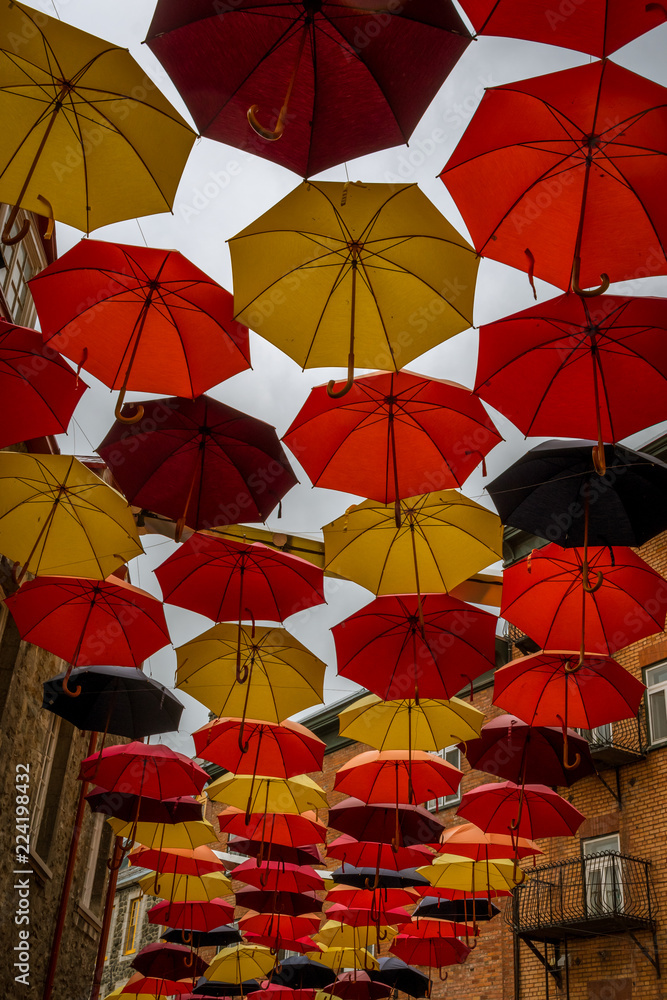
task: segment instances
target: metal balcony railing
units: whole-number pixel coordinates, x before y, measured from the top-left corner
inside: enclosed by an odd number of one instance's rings
[[[588,740],[591,753],[598,767],[603,766],[614,767],[640,759],[646,756],[649,744],[646,727],[644,708],[642,704],[637,717],[623,720],[591,730],[578,730]]]
[[[569,936],[585,936],[643,929],[655,930],[656,904],[650,876],[650,862],[609,851],[544,865],[528,870],[525,882],[515,889],[510,903],[505,912],[505,918],[517,934],[530,938],[553,940]]]

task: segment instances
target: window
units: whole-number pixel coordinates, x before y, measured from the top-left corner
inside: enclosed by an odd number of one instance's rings
[[[104,893],[107,869],[107,860],[109,856],[112,836],[111,828],[105,822],[105,817],[101,812],[94,816],[94,823],[88,855],[88,860],[80,904],[100,917],[103,908],[105,893]]]
[[[127,955],[136,954],[139,936],[138,932],[139,928],[139,924],[141,903],[142,896],[134,896],[128,903],[128,907],[126,927],[123,942],[122,954]]]
[[[582,848],[585,860],[586,903],[588,916],[602,915],[617,912],[622,909],[623,897],[621,859],[615,856],[596,857],[603,852],[620,852],[620,841],[618,833],[582,841]]]
[[[454,805],[460,803],[461,799],[460,786],[455,793],[435,799],[429,800],[424,806],[429,810],[435,812]],[[450,746],[438,752],[438,756],[442,758],[448,763],[460,769],[460,749],[456,746]]]
[[[667,662],[647,669],[645,680],[647,686],[648,712],[651,743],[659,743],[667,741]]]
[[[613,733],[612,724],[610,723],[591,729],[579,729],[577,730],[582,737],[587,740],[589,744],[592,748],[611,745],[613,741]]]
[[[31,831],[31,847],[42,860],[48,863],[50,851],[55,832],[63,786],[72,740],[73,726],[54,715],[51,720],[42,759],[42,766],[33,804]]]
[[[13,246],[5,249],[6,271],[3,282],[3,289],[9,313],[14,322],[26,325],[33,314],[32,301],[28,299],[28,287],[27,282],[33,275],[35,271],[35,262],[31,259],[35,251],[29,244],[30,238]],[[20,226],[21,219],[17,222]]]

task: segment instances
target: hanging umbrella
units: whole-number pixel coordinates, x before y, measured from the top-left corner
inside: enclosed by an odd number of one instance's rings
[[[207,963],[198,955],[193,955],[191,949],[175,943],[154,942],[145,946],[133,957],[131,965],[145,976],[158,974],[176,980],[188,977],[199,977],[207,967]]]
[[[114,817],[126,821],[132,821],[136,815],[139,822],[158,823],[172,823],[195,822],[202,819],[202,805],[196,798],[189,796],[179,796],[168,799],[158,799],[117,791],[110,792],[97,785],[85,797],[92,812]]]
[[[233,908],[222,899],[217,900],[180,903],[161,902],[151,907],[147,912],[147,916],[149,923],[180,929],[187,932],[192,931],[208,931],[222,923],[230,923],[233,919]]]
[[[324,865],[319,852],[317,844],[305,844],[298,847],[280,845],[280,859],[290,864],[315,867]],[[274,838],[269,831],[267,840],[255,839],[233,839],[234,852],[263,860],[271,860],[272,847],[277,846],[278,833]],[[301,815],[287,814],[271,814],[268,826],[271,830],[274,825],[273,821],[286,820],[290,828],[295,820],[297,825],[310,814],[306,813]],[[256,836],[261,838],[261,831],[258,827],[263,825],[263,818],[255,814],[251,816],[251,823],[255,823],[257,831]],[[243,810],[235,810],[243,820],[245,815]],[[289,838],[293,835],[289,830],[284,837]],[[326,835],[326,828],[323,823],[324,831],[320,836]]]
[[[325,664],[282,628],[258,627],[253,629],[220,623],[177,649],[176,686],[198,700],[218,716],[260,719],[278,723],[290,715],[322,702]],[[237,671],[237,655],[240,629],[241,669]],[[239,736],[239,746],[245,746],[244,730]]]
[[[126,389],[173,394],[193,398],[249,366],[248,330],[233,319],[232,295],[176,251],[130,246],[85,239],[30,280],[30,285],[45,341],[113,389],[120,388],[115,416],[122,421],[121,408]],[[142,420],[143,411],[137,412],[132,421]]]
[[[597,0],[584,6],[574,3],[564,8],[554,8],[548,0],[540,0],[529,5],[519,0],[461,0],[461,5],[479,34],[515,37],[570,48],[603,58],[665,21],[665,13],[659,4],[647,4],[642,0]]]
[[[366,802],[388,802],[394,796],[396,803],[423,802],[433,798],[456,793],[462,776],[459,770],[438,756],[417,750],[410,753],[400,750],[380,751],[374,750],[358,754],[338,769],[334,781],[334,789],[348,794],[352,794]],[[400,825],[397,821],[396,846],[399,842]]]
[[[585,651],[608,654],[663,630],[667,605],[667,586],[664,578],[627,547],[589,547],[586,554],[586,577],[596,581],[593,585],[584,576],[584,552],[577,548],[564,549],[552,543],[511,566],[504,572],[501,616],[529,634],[542,649],[569,649],[580,641],[582,656]]]
[[[421,698],[451,698],[474,679],[495,668],[495,647],[496,617],[448,595],[428,593],[420,595],[389,595],[380,597],[332,628],[336,649],[338,675],[362,684],[383,700],[412,699],[417,691]],[[423,630],[420,623],[420,608],[423,621]]]
[[[288,778],[307,772],[321,770],[326,745],[304,726],[289,720],[277,724],[251,719],[220,718],[213,720],[193,733],[195,748],[198,756],[217,764],[236,774],[267,774],[275,777]],[[239,737],[242,725],[248,748],[245,752],[239,748]]]
[[[396,956],[391,955],[379,958],[379,970],[369,972],[370,977],[374,980],[388,985],[392,988],[419,1000],[425,997],[429,997],[431,993],[431,982],[427,975],[408,965]]]
[[[464,794],[457,811],[458,815],[474,823],[484,831],[507,834],[531,839],[564,836],[573,836],[585,818],[583,814],[554,791],[541,784],[519,786],[511,782],[499,782],[477,786]],[[441,855],[430,869],[440,877],[441,865],[449,864],[447,855]],[[511,861],[496,860],[490,863],[500,871],[510,870],[514,867]],[[426,869],[423,874],[434,884],[438,884],[437,879],[431,877]],[[484,868],[484,862],[468,862]],[[451,888],[464,888],[458,884],[452,884]]]
[[[307,866],[297,866],[278,861],[263,862],[259,865],[253,860],[237,866],[234,870],[234,878],[239,881],[263,890],[270,891],[295,892],[319,891],[324,888],[323,878],[315,870]]]
[[[667,122],[667,89],[606,59],[540,77],[488,89],[464,134],[441,174],[465,221],[479,253],[533,274],[565,290],[603,292],[613,282],[631,277],[649,260],[655,273],[666,273],[664,214],[660,183],[666,150],[662,138]]]
[[[224,872],[224,865],[209,847],[203,845],[193,849],[168,849],[158,850],[141,846],[129,854],[128,858],[129,864],[158,871],[164,874],[175,873],[198,875],[202,875],[214,872]]]
[[[334,0],[297,8],[284,1],[267,9],[244,0],[221,15],[214,3],[204,1],[184,8],[171,0],[160,0],[148,32],[147,44],[164,66],[185,101],[202,135],[270,159],[306,177],[350,159],[405,142],[469,42],[469,35],[452,2],[391,8],[374,3],[354,10]]]
[[[412,846],[416,844],[433,843],[437,841],[444,828],[442,823],[431,813],[420,806],[393,803],[389,801],[383,803],[367,804],[356,798],[348,798],[330,807],[328,821],[330,827],[361,840],[391,844],[395,837],[395,822],[398,815],[400,839],[394,846]]]
[[[404,748],[435,752],[460,740],[469,740],[479,736],[484,718],[483,713],[457,698],[437,701],[420,698],[419,703],[412,699],[385,701],[373,694],[363,697],[339,714],[339,734],[381,750],[397,750]]]
[[[236,891],[236,906],[259,913],[283,914],[292,917],[297,917],[306,914],[319,913],[323,907],[313,890],[300,893],[278,891],[267,892],[251,888],[247,888]]]
[[[128,822],[112,817],[107,820],[115,836],[128,841],[127,850],[132,841],[148,848],[155,848],[158,853],[168,849],[181,848],[191,849],[218,841],[215,830],[209,821],[203,820],[170,824],[145,822],[134,820]]]
[[[191,934],[192,939],[187,950],[198,949],[211,945],[216,946],[227,946],[241,941],[241,935],[233,925],[221,925],[208,931],[195,931],[189,932],[174,928],[161,935],[161,940],[169,943],[186,944],[184,934]]]
[[[313,844],[326,842],[327,829],[325,824],[317,820],[315,813],[307,809],[301,813],[259,811],[250,814],[247,822],[245,809],[231,806],[218,813],[217,817],[221,831],[236,836],[249,837],[254,841],[260,841],[267,849],[258,851],[258,856],[270,855],[274,846],[281,849],[275,853],[282,860],[289,860],[285,855],[285,848],[306,847]],[[305,786],[300,789],[295,788],[296,796],[300,799],[313,797],[314,788]],[[312,864],[314,859],[311,857],[307,863]],[[238,842],[234,840],[235,851]],[[265,803],[259,802],[258,808]]]
[[[391,954],[397,956],[405,961],[428,967],[429,971],[433,968],[440,968],[444,966],[464,963],[471,950],[467,945],[455,938],[427,938],[423,939],[410,935],[398,935],[392,942],[390,949]],[[447,978],[447,973],[444,977],[440,974],[441,982]]]
[[[365,971],[355,970],[351,972],[340,972],[335,981],[327,986],[324,990],[317,995],[316,1000],[326,1000],[326,998],[337,997],[341,1000],[383,1000],[391,995],[391,988],[381,983],[373,982]]]
[[[110,791],[117,790],[155,798],[168,798],[175,795],[199,795],[210,776],[188,757],[162,744],[150,745],[136,741],[128,744],[111,746],[84,759],[80,764],[79,780],[93,781]]]
[[[499,908],[485,898],[481,899],[477,898],[464,900],[451,900],[436,896],[424,896],[413,912],[413,917],[421,919],[425,917],[431,920],[450,921],[455,924],[460,923],[487,921],[492,919],[500,913]]]
[[[63,693],[64,672],[44,682],[42,707],[65,719],[79,729],[111,734],[137,740],[143,737],[178,730],[184,706],[168,688],[133,667],[101,666],[75,668],[70,675],[70,682],[81,691],[75,700]]]
[[[327,892],[327,902],[340,903],[351,908],[372,909],[376,912],[402,906],[413,906],[418,897],[417,891],[412,885],[406,886],[404,879],[399,878],[396,884],[389,886],[381,884],[374,889],[363,887],[369,874],[362,874],[359,878],[361,886],[341,884],[336,885]],[[381,872],[380,883],[387,881],[387,876],[396,876],[395,872]],[[428,881],[414,874],[409,882],[414,880],[423,882],[427,887]],[[367,869],[367,873],[372,871]]]
[[[299,938],[308,936],[319,929],[320,921],[320,914],[315,914],[295,916],[273,912],[265,913],[257,913],[251,910],[240,918],[238,924],[240,929],[245,935],[249,934],[273,940],[271,947],[280,949],[284,948],[283,942],[290,941],[298,941]]]
[[[330,398],[324,385],[315,388],[282,439],[301,463],[314,485],[368,497],[384,504],[437,489],[460,487],[501,438],[485,409],[467,388],[458,384],[401,371],[376,373],[356,380],[351,390],[342,399]]]
[[[118,666],[140,667],[143,661],[171,641],[162,604],[148,593],[112,575],[104,581],[66,577],[41,577],[25,582],[17,592],[6,599],[22,638],[55,654],[74,666],[113,663]]]
[[[378,870],[371,868],[355,868],[348,866],[341,866],[332,873],[332,880],[336,883],[371,892],[396,888],[410,888],[428,884],[419,873],[415,869],[394,870]],[[354,898],[350,905],[356,908],[364,908],[367,904],[366,898]],[[335,902],[344,902],[343,898],[331,900]],[[375,884],[370,884],[373,876],[375,876]],[[383,898],[381,892],[376,898]],[[331,891],[326,898],[331,899]],[[404,902],[405,897],[401,897]]]
[[[212,960],[207,971],[206,978],[211,981],[228,981],[240,983],[253,977],[264,978],[273,968],[275,964],[275,959],[268,949],[259,946],[247,945],[242,944],[231,946],[220,951]]]
[[[16,207],[9,215],[2,236],[3,243],[18,241],[9,235],[16,219],[18,208],[55,218],[85,232],[123,220],[170,210],[184,166],[196,135],[155,86],[125,47],[121,48],[19,3],[4,8],[0,22],[0,69],[2,84],[3,155],[0,161],[0,200]],[[17,236],[23,239],[29,227],[27,221]]]
[[[116,421],[97,450],[132,503],[177,521],[178,539],[185,525],[194,529],[213,528],[242,521],[264,521],[284,496],[297,482],[273,427],[205,395],[194,400],[179,398],[144,401],[144,419],[129,431],[122,421]]]
[[[326,914],[327,920],[349,925],[357,928],[361,928],[371,925],[378,924],[386,926],[399,924],[410,919],[410,913],[403,907],[380,909],[378,913],[374,913],[373,907],[358,907],[352,908],[340,903],[333,903],[327,910]]]
[[[230,880],[223,872],[215,872],[200,876],[176,874],[160,874],[156,876],[151,873],[138,880],[138,884],[146,894],[163,898],[172,903],[176,902],[183,903],[217,900],[224,894],[232,893],[232,885]]]
[[[193,994],[196,997],[206,996],[219,997],[229,997],[244,996],[251,992],[259,989],[259,981],[256,979],[247,980],[242,983],[238,983],[219,981],[212,982],[202,976],[195,987]]]
[[[140,976],[129,981],[121,990],[121,995],[133,995],[138,994],[155,997],[166,996],[183,996],[191,992],[192,986],[192,980],[179,982],[163,976]]]
[[[163,563],[155,571],[166,602],[203,614],[215,621],[250,619],[280,622],[301,610],[324,602],[322,571],[306,560],[288,553],[277,551],[265,545],[212,537],[196,533]]]
[[[355,926],[334,920],[327,919],[315,937],[317,942],[329,948],[349,948],[354,950],[376,946],[383,940],[391,940],[396,934],[396,930],[387,924],[379,930],[374,926],[369,925]]]
[[[441,854],[457,855],[476,861],[506,859],[515,853],[518,859],[543,853],[531,840],[524,838],[512,840],[509,835],[485,832],[471,823],[465,823],[444,829],[438,845],[434,845]]]
[[[129,506],[123,497],[104,483],[71,455],[36,455],[2,452],[0,456],[0,481],[2,485],[2,500],[0,504],[0,549],[9,559],[24,564],[22,574],[82,576],[102,580],[120,566],[142,552],[136,528]]]
[[[325,986],[331,981],[331,972],[329,967],[313,959],[300,956],[288,956],[281,960],[280,968],[271,975],[271,982],[300,989],[310,988],[315,989]]]
[[[415,914],[411,919],[398,925],[398,934],[421,939],[451,939],[457,937],[477,937],[479,933],[479,927],[469,927],[467,923],[458,923],[429,918],[423,915],[419,916]]]
[[[340,948],[321,945],[318,952],[312,953],[319,963],[338,973],[343,969],[365,969],[369,971],[379,967],[378,960],[367,948],[363,947],[352,948],[348,947]]]
[[[328,802],[325,791],[308,775],[302,774],[289,778],[277,778],[260,775],[245,775],[224,774],[209,784],[206,794],[214,801],[220,801],[240,809],[245,806],[247,823],[252,813],[302,813],[312,809],[327,808]]]
[[[0,320],[0,398],[2,402],[0,409],[0,448],[41,436],[66,432],[73,412],[88,387],[58,354],[45,346],[39,332]]]
[[[601,296],[593,304],[585,297],[563,295],[480,328],[475,393],[505,415],[528,436],[596,437],[598,462],[603,462],[603,442],[615,442],[664,419],[664,409],[658,404],[667,387],[667,355],[664,344],[667,316],[663,299],[645,297]]]
[[[383,869],[394,869],[398,871],[408,868],[415,868],[433,859],[431,848],[423,845],[401,846],[395,848],[388,844],[357,840],[344,833],[327,844],[327,856],[342,861],[344,867],[351,866],[356,868],[375,866],[376,870]]]
[[[230,241],[237,317],[285,352],[303,368],[348,364],[347,382],[334,389],[335,381],[328,384],[328,395],[340,396],[350,390],[356,366],[399,370],[420,354],[471,326],[475,279],[480,258],[415,185],[327,183],[304,183]],[[414,324],[422,309],[430,319],[421,326]]]
[[[283,939],[278,940],[273,936],[268,936],[247,932],[245,936],[245,941],[249,943],[262,946],[267,948],[273,952],[285,950],[296,953],[303,954],[316,950],[318,946],[311,937],[307,935],[295,940]]]

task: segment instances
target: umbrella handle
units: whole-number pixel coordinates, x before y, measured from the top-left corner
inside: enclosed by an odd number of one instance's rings
[[[37,195],[38,200],[46,205],[48,214],[46,217],[48,220],[46,228],[42,238],[46,239],[51,239],[53,234],[55,222],[53,208],[49,200],[40,194]]]
[[[30,220],[26,219],[21,228],[16,235],[12,236],[10,234],[20,210],[20,205],[14,205],[7,219],[0,238],[3,245],[8,246],[12,246],[22,241],[26,236],[30,229]]]
[[[348,357],[348,372],[347,379],[342,389],[338,390],[334,389],[336,382],[334,379],[330,380],[327,386],[327,393],[329,397],[335,399],[340,398],[348,393],[352,387],[354,380],[354,355],[352,352]]]
[[[439,967],[438,973],[440,981],[443,982],[447,981],[448,977],[448,971],[445,971],[444,975],[443,977],[442,971],[442,967]]]
[[[470,951],[475,950],[479,942],[479,938],[477,937],[473,937],[472,940],[473,943],[467,943],[467,947],[468,947]]]
[[[584,590],[588,593],[595,593],[602,585],[604,581],[603,574],[598,570],[596,574],[596,582],[591,585],[590,583],[588,571],[588,565],[584,564],[582,567],[582,585]]]
[[[186,945],[191,945],[193,941],[193,934],[192,930],[188,930],[182,929],[181,933],[183,940]]]
[[[576,753],[573,763],[569,763],[567,728],[565,721],[559,716],[556,717],[561,721],[563,736],[563,750],[562,759],[563,767],[567,770],[574,770],[581,764],[581,757],[579,753]]]
[[[259,111],[259,105],[253,104],[247,111],[247,120],[255,132],[262,138],[269,141],[276,141],[282,136],[285,126],[285,120],[287,113],[287,105],[283,104],[280,111],[274,131],[270,130],[261,125],[256,116]]]
[[[372,886],[370,883],[370,879],[368,878],[365,879],[364,888],[369,891],[373,891],[378,888],[379,884],[379,870],[376,870]]]
[[[191,949],[185,957],[184,955],[184,963],[187,968],[193,967],[194,961],[194,955]]]
[[[120,423],[127,424],[132,424],[136,423],[142,419],[144,414],[144,408],[142,405],[138,405],[134,414],[130,416],[123,415],[121,411],[126,391],[125,385],[121,390],[118,396],[114,412],[115,417]]]
[[[114,864],[112,859],[108,859],[106,863],[107,868],[111,872],[118,871],[120,868],[123,862],[131,844],[131,840],[127,840],[126,845],[121,851],[119,857],[118,862]]]
[[[581,652],[577,663],[573,665],[569,663],[564,663],[564,674],[571,674],[577,672],[584,665],[585,657],[585,653]]]
[[[78,697],[81,693],[81,686],[77,684],[76,688],[72,689],[68,686],[68,682],[72,669],[72,665],[70,664],[63,678],[62,687],[63,692],[68,696],[72,698]]]
[[[581,289],[579,282],[581,260],[580,256],[575,256],[573,264],[571,279],[571,288],[573,292],[581,297],[595,297],[606,292],[610,284],[610,279],[606,273],[601,273],[600,278],[601,284],[595,288],[589,289]]]
[[[598,444],[593,447],[592,452],[592,459],[596,473],[600,476],[604,476],[607,470],[605,453],[603,444],[600,440]]]

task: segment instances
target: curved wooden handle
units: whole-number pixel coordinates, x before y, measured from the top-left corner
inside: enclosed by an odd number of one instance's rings
[[[253,104],[247,111],[247,118],[249,123],[255,132],[262,138],[268,141],[275,141],[281,137],[284,131],[285,125],[285,117],[286,109],[284,105],[281,109],[274,131],[270,130],[261,125],[256,116],[259,111],[259,105]]]
[[[14,236],[9,235],[16,221],[20,207],[19,205],[14,205],[7,219],[0,238],[3,245],[12,246],[22,241],[26,236],[30,229],[30,221],[26,218],[21,228]]]
[[[581,297],[595,297],[604,293],[608,290],[610,283],[610,279],[606,273],[601,273],[600,278],[601,284],[595,288],[589,289],[580,288],[579,279],[581,263],[581,258],[576,256],[573,265],[571,281],[571,287],[573,292]]]
[[[123,424],[135,424],[143,418],[144,414],[144,407],[139,404],[136,408],[136,412],[130,416],[123,415],[121,411],[126,391],[124,387],[118,396],[114,412],[116,419]]]

